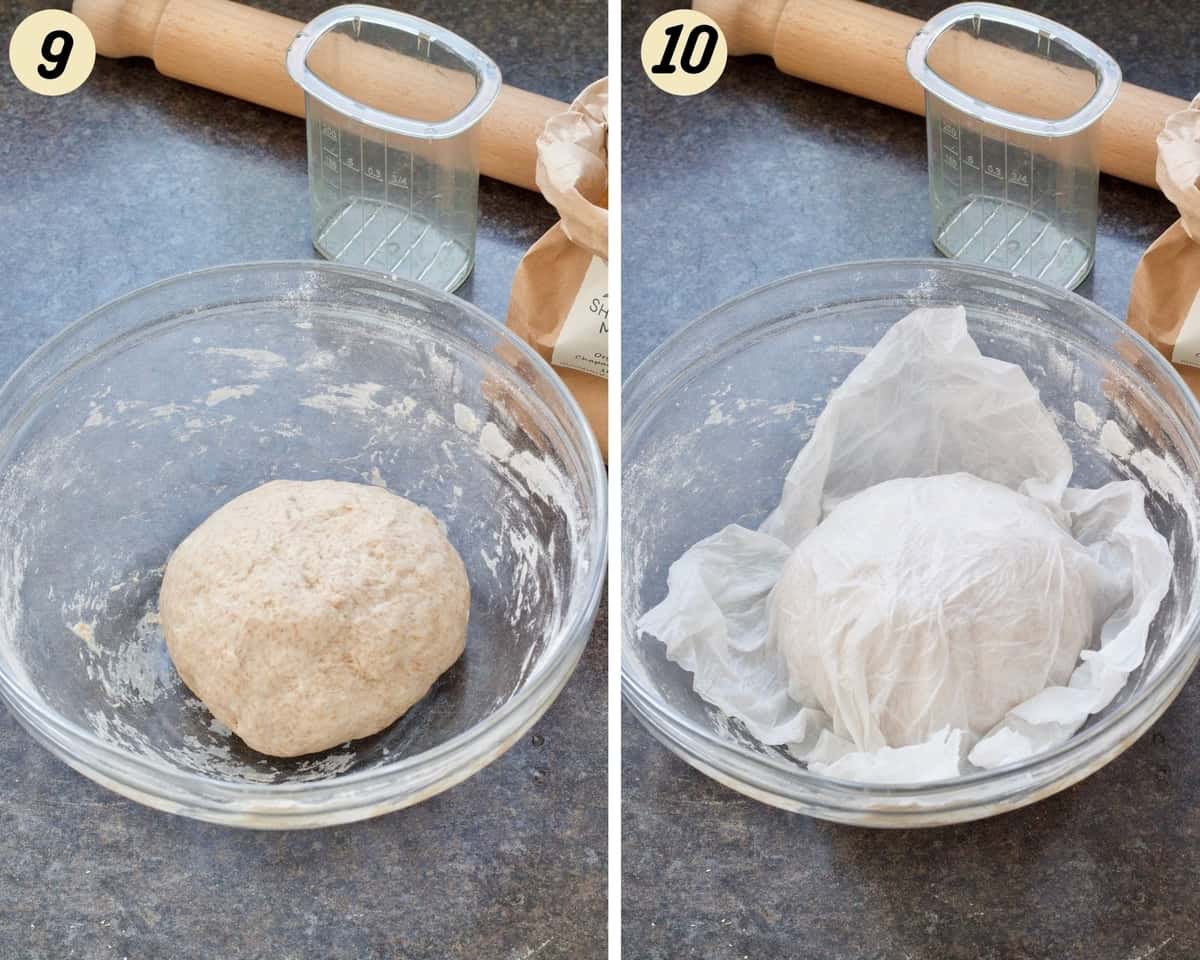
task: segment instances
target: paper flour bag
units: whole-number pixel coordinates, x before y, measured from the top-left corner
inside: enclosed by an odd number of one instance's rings
[[[594,430],[603,454],[607,457],[608,293],[607,78],[586,87],[567,112],[551,118],[538,141],[537,183],[545,196],[555,207],[562,219],[531,247],[516,269],[507,319],[508,326],[552,364],[579,403]]]
[[[1157,183],[1179,211],[1181,217],[1153,243],[1140,260],[1134,276],[1127,319],[1129,324],[1171,360],[1194,393],[1200,396],[1200,95],[1188,108],[1170,116],[1158,137]]]

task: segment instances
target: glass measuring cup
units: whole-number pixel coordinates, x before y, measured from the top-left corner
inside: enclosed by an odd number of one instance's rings
[[[290,75],[305,92],[313,246],[328,260],[369,268],[449,292],[457,288],[470,273],[474,263],[478,205],[479,123],[498,96],[501,84],[499,67],[480,50],[450,31],[419,18],[367,5],[355,4],[335,7],[306,24],[289,48],[285,62]]]
[[[933,243],[947,257],[996,267],[1072,290],[1086,277],[1094,261],[1098,207],[1098,121],[1114,100],[1121,82],[1121,71],[1111,56],[1081,35],[1043,17],[991,3],[966,3],[952,6],[930,20],[913,39],[907,51],[907,69],[925,90]]]

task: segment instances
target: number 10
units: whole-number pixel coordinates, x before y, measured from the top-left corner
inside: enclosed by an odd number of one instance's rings
[[[686,74],[700,74],[708,67],[716,50],[718,39],[718,31],[709,24],[700,24],[693,27],[684,43],[679,65]],[[672,62],[683,30],[683,24],[676,24],[665,29],[668,41],[660,61],[651,68],[651,72],[657,74],[672,74],[676,72],[676,65]],[[697,48],[703,38],[704,46],[697,57]]]

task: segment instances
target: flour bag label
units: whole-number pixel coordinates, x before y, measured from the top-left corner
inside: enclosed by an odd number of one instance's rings
[[[552,357],[552,364],[581,371],[606,379],[608,374],[608,274],[606,261],[594,255],[577,294],[565,318],[554,347]]]
[[[1179,364],[1200,367],[1200,291],[1198,293],[1185,317],[1172,351],[1172,362]]]

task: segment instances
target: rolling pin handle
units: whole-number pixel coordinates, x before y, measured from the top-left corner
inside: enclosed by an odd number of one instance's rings
[[[725,37],[730,55],[772,54],[779,21],[790,0],[698,0],[694,0],[693,9],[707,15],[717,23]]]
[[[170,0],[74,0],[72,11],[87,24],[95,40],[97,52],[104,57],[117,58],[136,56],[153,58],[158,26]]]

